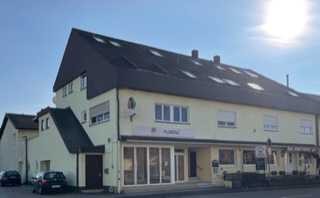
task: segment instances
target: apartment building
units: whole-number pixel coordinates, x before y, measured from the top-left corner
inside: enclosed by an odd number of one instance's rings
[[[70,184],[76,187],[90,189],[107,188],[117,192],[141,186],[146,188],[159,185],[172,185],[191,182],[199,182],[222,186],[224,173],[243,172],[256,172],[256,148],[264,148],[269,143],[269,157],[265,174],[273,174],[301,172],[311,175],[317,175],[318,145],[319,140],[318,129],[320,108],[319,101],[312,97],[285,86],[249,69],[234,66],[223,63],[217,55],[211,61],[199,58],[198,51],[193,50],[191,56],[179,54],[156,48],[75,29],[73,29],[69,38],[65,52],[53,87],[55,107],[49,107],[42,110],[36,116],[40,135],[30,142],[30,170],[32,174],[42,170],[64,170]]]

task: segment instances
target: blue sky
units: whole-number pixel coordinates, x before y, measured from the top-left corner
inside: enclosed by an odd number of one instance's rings
[[[291,44],[278,44],[272,41],[262,32],[260,27],[264,23],[266,14],[267,0],[201,0],[197,1],[177,0],[116,0],[112,1],[90,0],[57,0],[53,1],[45,0],[11,0],[0,2],[0,64],[1,70],[0,87],[1,91],[0,104],[0,117],[6,112],[29,113],[35,113],[48,105],[52,105],[52,88],[63,54],[71,28],[74,27],[115,37],[187,54],[194,48],[198,49],[202,58],[210,59],[217,54],[221,56],[222,62],[253,69],[275,80],[284,83],[286,73],[290,74],[290,84],[295,90],[320,94],[319,65],[320,34],[318,29],[319,23],[319,7],[318,2],[309,0],[309,11],[308,30]]]

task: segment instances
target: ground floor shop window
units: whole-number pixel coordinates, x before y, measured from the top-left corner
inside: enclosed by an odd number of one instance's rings
[[[220,149],[219,152],[219,160],[220,164],[230,165],[234,164],[235,157],[234,152],[234,150],[230,149]]]
[[[166,147],[146,146],[125,146],[123,149],[123,173],[124,185],[135,185],[148,184],[171,183],[171,149]]]
[[[255,152],[253,151],[243,151],[243,164],[253,164],[257,163],[255,161]]]
[[[150,148],[149,152],[150,166],[150,182],[151,184],[160,183],[160,163],[159,152],[159,148]]]
[[[124,148],[124,179],[125,177],[124,184],[126,185],[130,185],[134,184],[134,148],[129,147],[125,147],[127,148]]]
[[[171,179],[171,164],[170,153],[170,149],[168,148],[162,148],[162,169],[161,173],[162,179],[162,183],[170,183]]]
[[[140,184],[147,184],[147,148],[136,148],[137,155],[136,153],[137,159],[137,183]]]

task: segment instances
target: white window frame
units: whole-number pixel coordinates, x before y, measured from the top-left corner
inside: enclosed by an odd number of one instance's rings
[[[304,135],[313,135],[313,130],[314,126],[313,125],[313,121],[310,119],[301,119],[300,122],[300,133]],[[306,122],[310,122],[310,125],[308,126],[307,127]]]
[[[121,185],[127,187],[142,186],[151,185],[149,186],[156,185],[164,185],[173,184],[175,183],[175,179],[174,156],[174,147],[169,145],[157,145],[137,144],[123,144],[121,150]],[[150,183],[150,155],[149,157],[150,148],[158,148],[159,150],[159,160],[160,162],[159,167],[160,173],[162,172],[162,148],[166,148],[170,150],[170,182],[168,183],[162,183],[162,178],[161,174],[160,175],[160,183]],[[137,184],[137,171],[136,148],[146,148],[147,150],[147,184]],[[127,148],[125,147],[133,148],[134,154],[134,180],[134,184],[130,185],[125,185],[124,182],[124,148]]]
[[[49,121],[49,117],[48,116],[45,120],[45,128],[47,131],[50,127]]]
[[[110,109],[110,103],[109,101],[105,101],[107,102],[100,103],[91,107],[89,110],[90,126],[98,125],[102,123],[110,121],[111,114]],[[100,118],[102,120],[98,120],[94,123],[92,123],[92,118],[93,118],[90,112],[91,109],[97,106],[104,104],[105,103],[106,103],[108,107],[109,111],[103,112],[102,112],[99,114],[93,117],[96,117],[96,119]]]
[[[83,90],[87,88],[87,75],[83,74],[80,78],[80,90]]]
[[[88,119],[88,115],[87,110],[83,110],[81,113],[80,117],[81,121],[81,123],[86,123]]]
[[[217,113],[217,127],[220,128],[236,128],[237,126],[237,112],[235,111],[219,110]],[[232,122],[225,120],[220,120],[221,115],[220,114],[223,113],[230,113],[234,114],[234,121]],[[232,125],[230,125],[230,123],[235,123]]]
[[[62,89],[62,97],[66,97],[67,95],[67,86],[64,86]]]
[[[72,94],[73,92],[73,82],[71,82],[67,85],[68,89],[68,95]]]
[[[269,132],[278,132],[279,130],[279,123],[278,116],[266,114],[263,117],[263,127],[264,131]],[[275,120],[275,124],[265,123],[269,120],[267,119],[273,119]]]
[[[179,105],[165,104],[159,103],[155,103],[154,108],[154,118],[156,122],[174,123],[179,124],[186,124],[190,123],[190,108],[187,106]],[[169,120],[165,120],[164,117],[164,106],[168,106],[169,108],[170,114],[170,118]],[[157,119],[156,116],[156,107],[158,104],[161,108],[161,119]],[[174,116],[174,110],[175,108],[179,108],[179,121],[175,121]],[[187,111],[187,120],[185,121],[183,121],[182,109],[186,109]]]
[[[237,153],[236,150],[233,148],[219,148],[218,152],[218,156],[219,160],[218,160],[220,165],[225,166],[232,166],[236,165],[237,161],[237,155],[236,157]],[[221,163],[220,155],[220,151],[222,151],[225,150],[232,151],[233,153],[233,163]]]

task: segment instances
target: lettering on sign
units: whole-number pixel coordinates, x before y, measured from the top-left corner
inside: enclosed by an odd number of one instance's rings
[[[154,127],[138,126],[133,128],[133,135],[136,136],[143,136],[162,137],[181,138],[194,138],[193,133],[190,129],[170,128]]]

